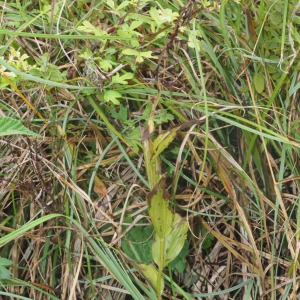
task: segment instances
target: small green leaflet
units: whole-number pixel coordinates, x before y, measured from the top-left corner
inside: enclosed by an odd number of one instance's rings
[[[9,279],[11,276],[11,271],[6,268],[11,266],[13,262],[12,261],[5,258],[0,257],[0,281],[2,280]]]
[[[105,103],[106,102],[111,102],[116,105],[119,105],[120,103],[121,102],[117,99],[122,97],[122,94],[114,90],[106,90],[105,92],[104,90],[104,95],[103,95]]]
[[[256,72],[258,73],[255,73],[253,80],[255,89],[259,94],[263,92],[265,87],[265,83],[264,76],[261,72]]]
[[[129,49],[124,49],[122,52],[123,54],[131,56],[136,56],[136,62],[139,63],[143,62],[145,58],[157,58],[156,56],[152,56],[152,51],[147,51],[141,52],[134,49],[133,49],[127,48]]]
[[[124,85],[129,83],[126,80],[132,79],[134,76],[134,75],[135,74],[127,72],[129,73],[125,73],[124,75],[120,76],[118,72],[115,76],[112,77],[111,84],[122,84]]]

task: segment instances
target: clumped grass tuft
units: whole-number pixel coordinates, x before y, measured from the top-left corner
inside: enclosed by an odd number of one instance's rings
[[[299,280],[300,178],[299,72],[300,68],[299,3],[295,0],[227,1],[48,1],[1,1],[0,21],[0,298],[15,299],[294,299],[300,294]],[[13,123],[19,131],[5,127],[5,120],[21,120]]]

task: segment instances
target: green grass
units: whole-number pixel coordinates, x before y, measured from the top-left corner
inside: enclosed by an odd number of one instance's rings
[[[7,298],[34,299],[295,299],[299,292],[299,212],[300,154],[299,95],[300,45],[298,8],[296,0],[234,1],[52,1],[2,1],[0,23],[0,115],[22,121],[22,125],[41,136],[33,137],[20,126],[21,134],[0,135],[0,295]],[[162,268],[173,246],[170,236],[164,235],[160,250],[150,251],[158,231],[178,233],[180,225],[172,220],[180,215],[180,224],[189,224],[186,242],[182,243],[184,235],[177,237],[182,250],[174,260]],[[163,194],[162,201],[168,200],[167,218],[147,209],[159,189]],[[156,185],[164,177],[165,185]]]

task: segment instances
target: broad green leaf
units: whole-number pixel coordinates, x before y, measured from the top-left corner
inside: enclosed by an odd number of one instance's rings
[[[170,234],[164,238],[164,252],[162,255],[160,247],[162,240],[157,234],[155,234],[154,241],[152,247],[152,253],[153,259],[158,266],[160,263],[161,257],[163,257],[163,267],[165,267],[172,261],[176,258],[182,249],[185,243],[188,229],[188,225],[186,221],[183,221],[181,217],[177,214],[175,214],[175,217]]]
[[[9,279],[11,276],[11,272],[5,267],[8,267],[12,265],[14,263],[10,260],[5,258],[0,257],[0,281],[3,280]]]
[[[177,19],[179,15],[177,12],[174,12],[170,9],[164,9],[159,11],[160,17],[160,19],[164,22],[170,23]]]
[[[114,90],[108,90],[104,92],[104,97],[103,95],[105,102],[111,102],[115,104],[115,105],[119,105],[120,103],[118,99],[122,97],[122,94]]]
[[[188,223],[184,220],[177,214],[176,214],[170,235],[167,236],[165,244],[166,253],[165,256],[165,266],[166,266],[172,261],[176,258],[181,251],[185,243],[187,235],[188,229]]]
[[[28,129],[18,120],[8,117],[0,117],[0,136],[17,135],[29,135],[37,137],[42,137],[40,135]]]
[[[157,291],[157,284],[158,270],[151,264],[148,265],[144,264],[142,264],[138,265],[140,266],[141,272],[149,281],[159,294],[160,295],[161,295],[164,289],[164,282],[162,277],[160,280],[160,291]]]
[[[204,238],[201,244],[201,249],[207,250],[212,246],[212,242],[213,242],[215,238],[212,234],[207,232],[207,229],[204,227],[202,227],[201,230],[201,234]]]
[[[159,12],[157,8],[151,7],[149,12],[152,20],[156,23],[157,27],[159,27],[162,23],[163,25],[163,22],[160,18]],[[151,26],[151,29],[154,33],[155,29],[154,26]]]
[[[255,89],[257,92],[258,93],[262,93],[264,91],[265,85],[264,75],[260,72],[256,72],[258,73],[255,73],[253,80]]]
[[[136,262],[148,264],[151,262],[152,258],[151,249],[152,241],[153,227],[150,225],[146,225],[139,222],[137,226],[135,226],[122,238],[121,243],[122,250],[132,259],[136,261]],[[125,219],[125,223],[130,224],[134,221],[132,217],[128,217]],[[122,230],[125,231],[128,226],[122,226]]]
[[[154,236],[154,237],[152,245],[152,257],[156,265],[159,266],[161,262],[161,258],[163,257],[164,258],[165,251],[165,247],[163,253],[161,253],[161,248],[160,246],[163,241],[156,233]],[[163,259],[163,265],[164,267],[164,263],[165,259]]]
[[[167,194],[164,188],[164,178],[162,178],[148,195],[148,199],[149,215],[151,219],[156,234],[161,238],[163,238],[170,234],[172,227],[174,215],[170,209],[169,204],[167,198]]]

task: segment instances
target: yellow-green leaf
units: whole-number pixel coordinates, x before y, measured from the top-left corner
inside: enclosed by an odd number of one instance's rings
[[[157,266],[161,265],[160,264],[161,253],[160,244],[161,238],[156,234],[155,233],[152,245],[152,257]]]
[[[168,198],[168,194],[164,188],[164,184],[165,178],[163,177],[157,184],[149,194],[148,197],[149,215],[153,224],[155,232],[160,238],[164,238],[171,232],[174,216],[172,212],[169,207]]]
[[[160,280],[160,285],[159,283],[160,289],[161,290],[157,291],[158,287],[158,279],[157,281],[158,275],[158,270],[151,264],[148,265],[144,264],[140,264],[139,267],[140,265],[141,272],[145,277],[152,285],[155,289],[157,293],[158,291],[160,296],[161,295],[164,289],[164,282],[162,277]]]
[[[153,144],[153,150],[154,154],[152,158],[151,157],[151,161],[155,161],[160,154],[165,150],[174,139],[176,136],[179,129],[179,127],[176,128],[159,135],[154,141]]]
[[[165,266],[167,266],[170,262],[176,258],[182,249],[184,245],[187,236],[188,228],[188,223],[184,220],[177,214],[176,213],[173,227],[171,233],[167,237],[165,242],[165,246],[166,252],[164,258],[165,256]]]
[[[176,258],[182,249],[184,245],[187,236],[188,226],[187,222],[182,219],[178,214],[175,214],[174,223],[173,221],[172,229],[169,235],[164,238],[164,253],[161,253],[161,248],[160,248],[162,240],[159,236],[155,234],[154,239],[152,246],[152,255],[154,262],[159,266],[162,262],[162,267],[166,267],[170,262]]]

